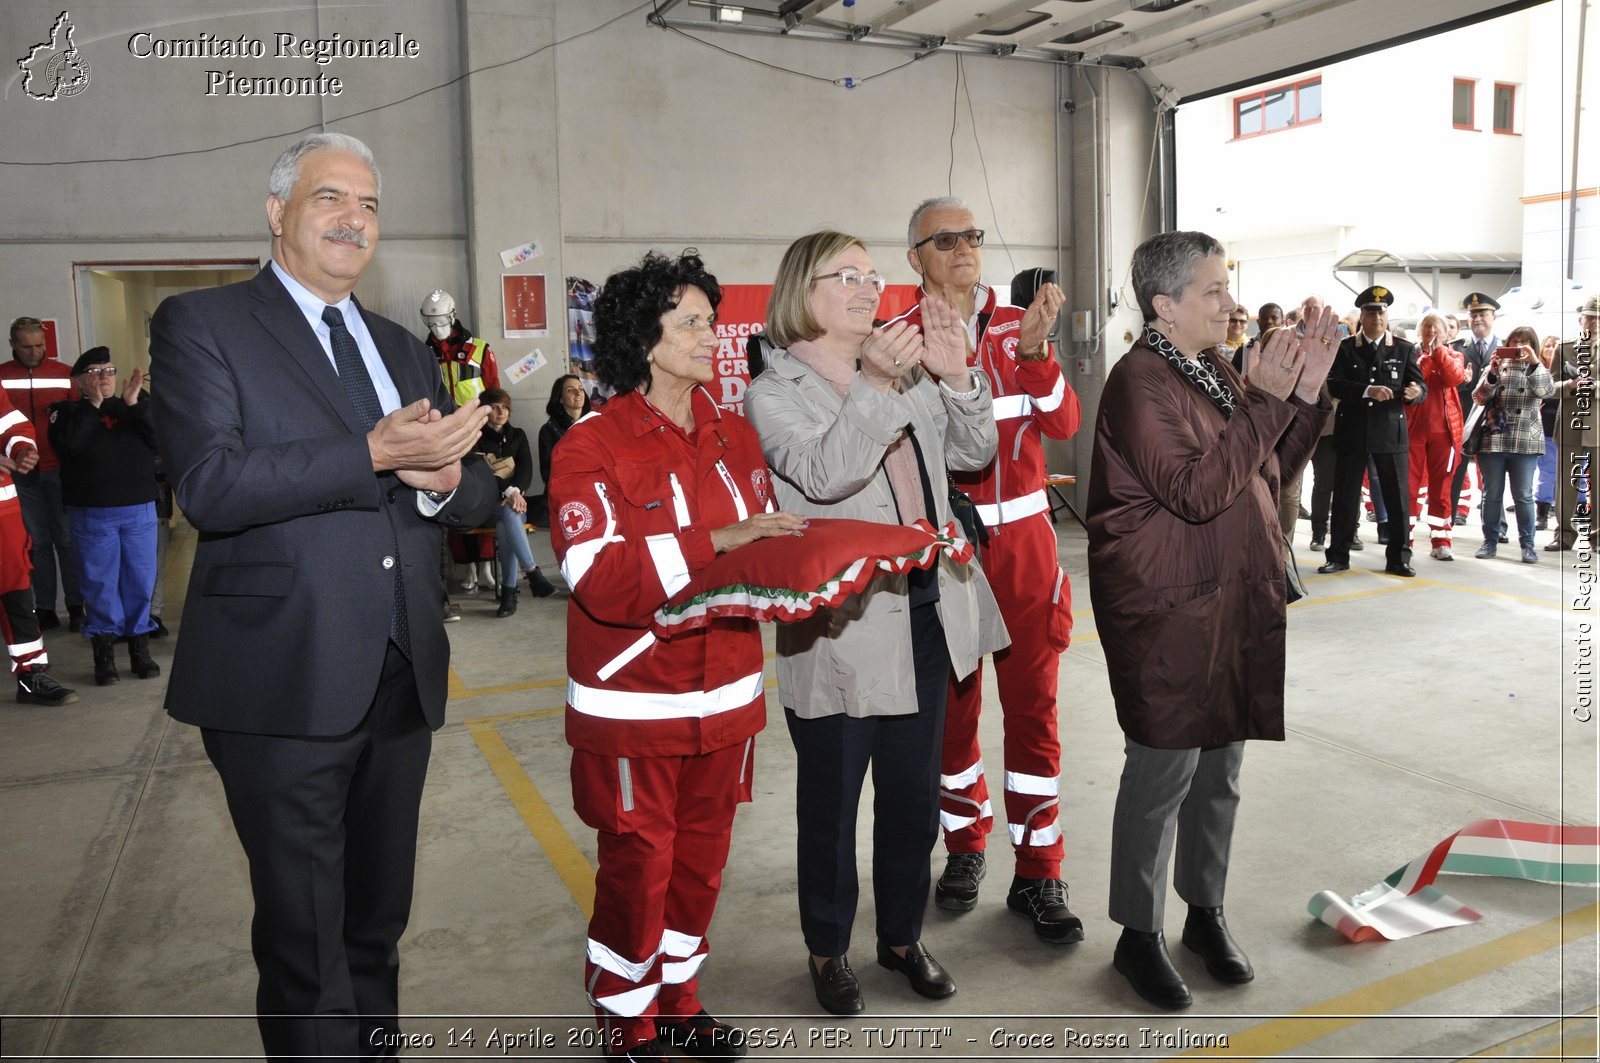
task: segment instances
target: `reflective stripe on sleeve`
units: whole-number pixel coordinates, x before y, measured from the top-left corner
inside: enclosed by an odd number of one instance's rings
[[[1016,521],[1049,510],[1049,503],[1045,490],[1041,489],[1028,495],[994,504],[980,504],[975,506],[978,515],[986,526],[995,526]]]
[[[27,417],[19,411],[14,410],[0,417],[0,432],[4,432],[21,423],[31,423]]]
[[[761,670],[713,690],[672,693],[619,691],[587,686],[569,679],[567,702],[575,711],[599,718],[636,720],[690,718],[704,718],[743,708],[761,696],[764,679]]]
[[[1049,413],[1054,411],[1060,407],[1064,399],[1066,385],[1064,375],[1059,375],[1050,393],[1046,396],[1033,399],[1034,406],[1041,412]]]
[[[995,420],[1000,421],[1025,417],[1032,413],[1035,401],[1031,396],[1025,393],[995,396],[992,401]]]
[[[724,484],[731,496],[736,510],[737,519],[741,521],[747,519],[749,514],[746,504],[738,489],[737,483],[725,465],[723,461],[719,460],[715,467],[719,473]]]
[[[0,501],[12,499],[17,497],[17,490],[14,484],[0,486]]]
[[[645,542],[655,566],[658,577],[665,592],[669,598],[690,583],[690,575],[684,555],[675,535],[668,533],[647,536]]]
[[[561,563],[563,577],[570,588],[575,588],[592,566],[600,551],[610,543],[623,541],[622,537],[616,534],[616,518],[603,483],[597,481],[593,485],[606,517],[604,533],[597,538],[571,545]]]

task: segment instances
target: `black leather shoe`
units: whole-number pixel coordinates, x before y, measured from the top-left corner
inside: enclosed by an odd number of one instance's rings
[[[1385,524],[1380,524],[1377,534],[1377,542],[1381,545],[1387,545],[1389,541],[1389,533]]]
[[[1083,941],[1083,922],[1067,907],[1067,887],[1062,879],[1028,879],[1015,875],[1007,899],[1008,909],[1030,917],[1035,934],[1051,944],[1067,944]]]
[[[945,869],[938,880],[935,889],[935,905],[942,910],[962,912],[973,910],[977,902],[980,884],[986,874],[986,861],[984,852],[949,853]]]
[[[1315,569],[1318,574],[1326,574],[1346,571],[1350,568],[1348,562],[1336,561],[1329,561]]]
[[[1166,1010],[1180,1010],[1192,1006],[1192,997],[1185,983],[1172,964],[1165,945],[1163,931],[1141,932],[1125,927],[1114,952],[1114,968],[1125,976],[1136,992],[1148,1002]]]
[[[1222,907],[1203,907],[1190,905],[1182,939],[1183,944],[1202,958],[1209,973],[1219,981],[1230,984],[1244,984],[1253,980],[1254,972],[1249,960],[1229,934]]]
[[[837,1015],[848,1015],[861,1012],[864,1008],[858,979],[848,963],[847,956],[843,955],[826,960],[820,972],[808,956],[807,967],[811,974],[818,1003],[827,1012]]]
[[[899,956],[887,945],[880,941],[877,947],[878,964],[887,969],[904,974],[915,992],[931,999],[943,999],[955,994],[957,988],[952,978],[932,956],[920,942],[912,943],[907,949],[905,956]]]
[[[1364,550],[1364,541],[1358,536],[1352,536],[1347,548],[1352,551],[1359,551]]]
[[[1414,577],[1416,573],[1413,567],[1407,563],[1403,562],[1396,562],[1386,565],[1385,571],[1386,573],[1409,578]]]
[[[742,1058],[747,1055],[744,1031],[719,1021],[702,1009],[698,1014],[678,1023],[658,1018],[656,1022],[660,1040],[667,1046],[678,1050],[681,1054],[700,1060],[718,1060]]]
[[[61,625],[59,618],[53,610],[47,609],[36,609],[36,617],[40,631],[59,629]]]

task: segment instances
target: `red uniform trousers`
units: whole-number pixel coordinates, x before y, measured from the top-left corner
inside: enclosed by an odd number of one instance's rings
[[[1016,874],[1029,879],[1059,878],[1064,848],[1058,820],[1060,760],[1057,695],[1059,654],[1067,647],[1071,628],[1071,588],[1058,563],[1056,535],[1046,513],[1041,513],[990,529],[990,541],[983,549],[983,566],[1013,641],[1009,647],[993,655],[1004,727],[1005,811],[1016,856]],[[994,821],[978,737],[982,664],[970,677],[951,684],[941,762],[940,819],[948,852],[982,852]]]
[[[19,509],[13,502],[10,508],[0,514],[0,620],[13,672],[48,665],[48,657],[39,628],[31,586],[30,541]]]
[[[706,933],[719,894],[737,803],[751,800],[754,739],[701,755],[622,758],[574,750],[571,769],[575,809],[582,820],[598,832],[598,865],[586,953],[585,984],[607,1051],[623,1050],[656,1037],[655,1016],[688,1017],[699,1013],[697,973],[708,952]]]
[[[1426,504],[1426,523],[1433,547],[1452,546],[1453,511],[1450,503],[1452,479],[1461,457],[1459,451],[1460,443],[1447,432],[1415,433],[1410,438],[1409,469],[1410,513],[1413,537]]]

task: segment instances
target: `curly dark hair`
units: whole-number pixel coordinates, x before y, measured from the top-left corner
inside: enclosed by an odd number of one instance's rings
[[[716,278],[706,270],[695,248],[688,248],[675,260],[658,252],[648,252],[637,266],[613,274],[606,280],[594,304],[595,351],[594,370],[599,379],[619,394],[638,389],[650,381],[651,375],[647,354],[660,342],[663,332],[660,318],[677,306],[682,291],[691,287],[700,289],[715,310],[723,296]]]

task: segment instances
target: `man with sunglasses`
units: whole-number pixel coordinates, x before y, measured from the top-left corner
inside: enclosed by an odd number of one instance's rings
[[[1065,299],[1056,283],[1042,284],[1027,309],[999,305],[993,291],[980,283],[983,234],[963,201],[941,197],[922,202],[910,216],[907,260],[922,279],[922,291],[952,304],[967,324],[970,364],[990,376],[1000,443],[995,461],[980,473],[952,475],[954,484],[971,496],[988,532],[982,562],[1013,640],[1010,647],[993,655],[1004,724],[1005,810],[1016,858],[1016,871],[1006,903],[1030,919],[1038,937],[1060,945],[1083,939],[1082,921],[1069,910],[1061,869],[1064,848],[1058,819],[1060,759],[1057,696],[1058,655],[1067,647],[1071,626],[1071,589],[1057,559],[1057,543],[1044,486],[1045,466],[1041,434],[1064,440],[1080,427],[1080,405],[1054,358],[1048,339]],[[936,905],[951,912],[972,910],[986,872],[985,847],[993,816],[978,737],[982,667],[950,689],[941,766],[941,822],[949,858],[935,892]],[[921,323],[915,307],[900,319]]]

